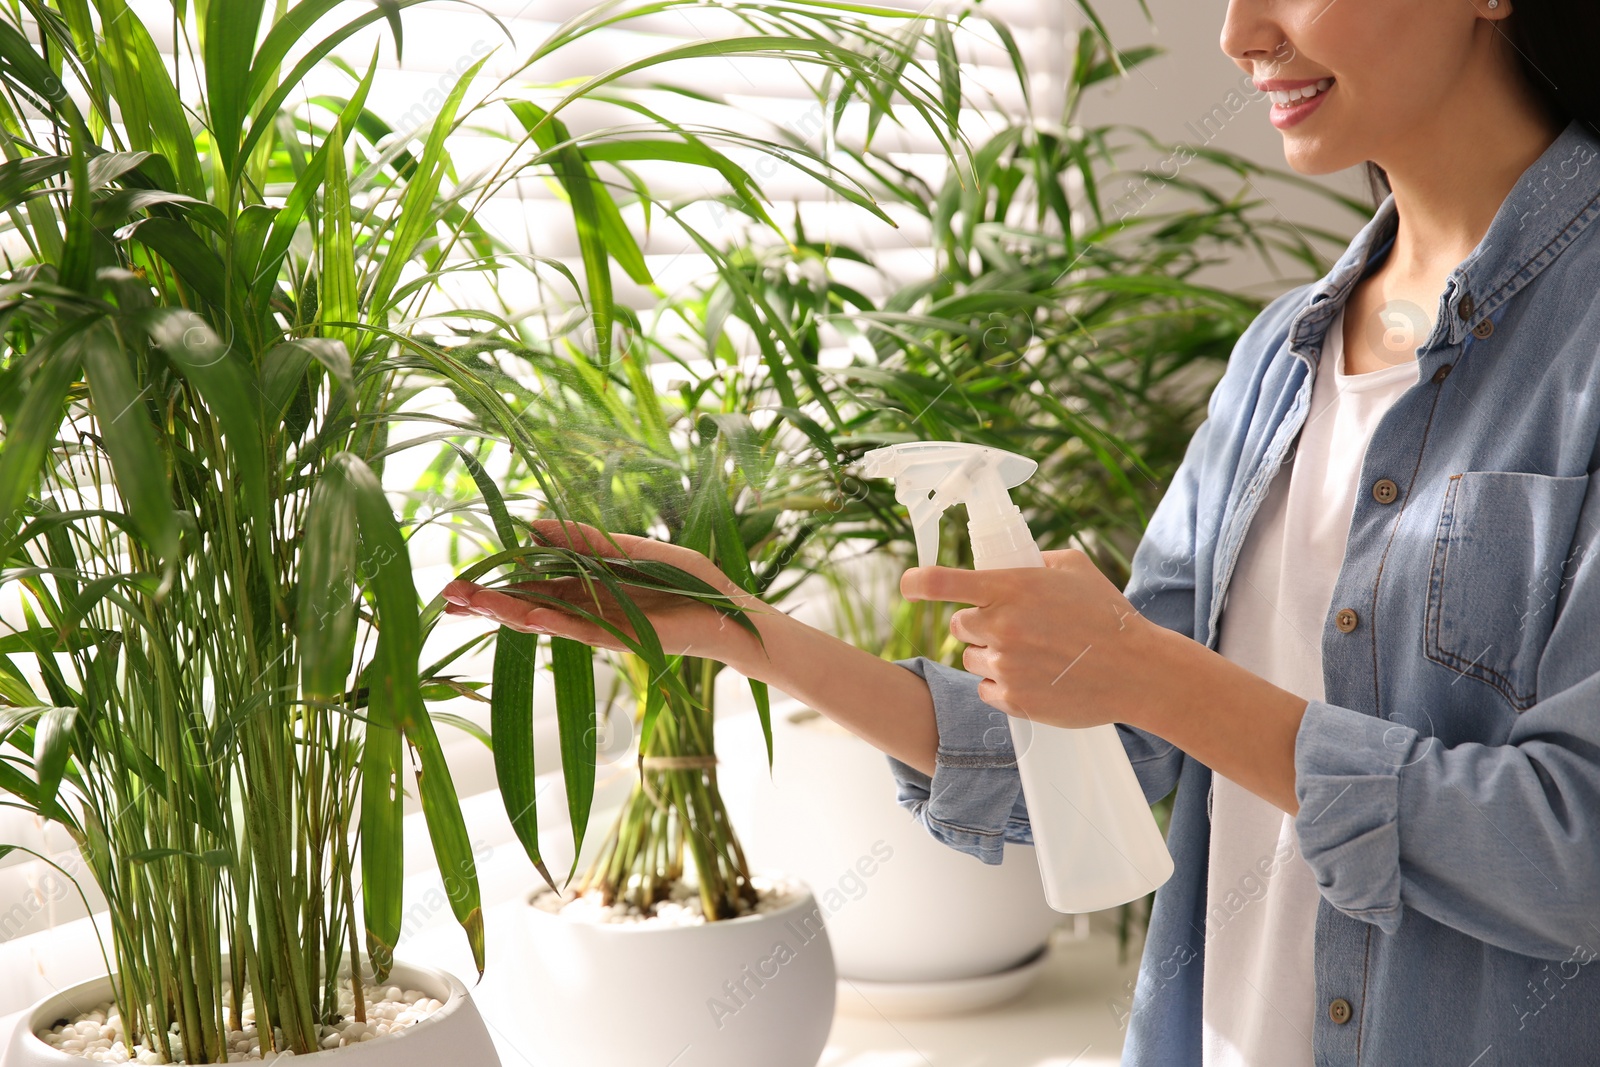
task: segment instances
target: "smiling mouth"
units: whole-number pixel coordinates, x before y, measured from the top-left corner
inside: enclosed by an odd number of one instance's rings
[[[1321,95],[1334,83],[1334,79],[1324,78],[1312,84],[1297,89],[1269,91],[1268,95],[1275,107],[1289,109]]]

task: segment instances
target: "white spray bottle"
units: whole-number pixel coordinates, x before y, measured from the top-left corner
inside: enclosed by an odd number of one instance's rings
[[[1047,901],[1054,910],[1065,913],[1095,912],[1140,898],[1167,881],[1174,864],[1113,724],[1071,730],[1007,715]],[[940,518],[951,504],[966,503],[975,570],[1045,566],[1043,558],[1018,507],[1011,502],[1008,490],[1028,479],[1038,467],[1034,460],[1002,450],[958,442],[913,442],[878,448],[864,455],[866,475],[895,479],[897,500],[909,507],[921,567],[937,563]]]

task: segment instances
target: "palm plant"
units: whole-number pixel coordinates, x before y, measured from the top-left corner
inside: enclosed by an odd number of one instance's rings
[[[1092,27],[1079,33],[1061,121],[1045,124],[1017,116],[979,145],[953,136],[946,184],[931,189],[872,145],[872,132],[889,109],[867,89],[886,66],[903,75],[928,51],[940,106],[928,114],[956,130],[969,86],[954,60],[954,32],[973,12],[909,20],[884,33],[859,32],[879,50],[871,69],[833,70],[817,89],[827,114],[840,115],[839,99],[868,94],[867,140],[841,150],[849,171],[817,169],[843,199],[877,213],[890,202],[921,210],[940,239],[934,272],[877,301],[834,275],[836,263],[870,264],[870,257],[749,210],[750,238],[724,248],[689,230],[713,266],[703,283],[663,300],[650,322],[619,310],[605,353],[562,332],[559,301],[537,336],[523,323],[532,378],[513,401],[557,485],[586,504],[586,517],[604,532],[654,536],[704,553],[742,589],[777,605],[811,573],[837,574],[829,560],[851,546],[909,548],[909,529],[888,488],[863,483],[846,469],[864,450],[911,435],[972,440],[1049,457],[1024,502],[1047,548],[1099,533],[1115,561],[1118,535],[1136,533],[1155,494],[1129,477],[1124,458],[1153,483],[1180,459],[1195,401],[1161,389],[1166,380],[1225,354],[1260,303],[1188,280],[1193,271],[1222,257],[1277,247],[1308,266],[1320,261],[1305,232],[1194,180],[1173,181],[1192,201],[1177,212],[1110,221],[1096,194],[1116,153],[1107,129],[1078,130],[1071,122],[1084,89],[1154,54],[1150,49],[1116,53]],[[639,779],[577,887],[649,912],[692,867],[708,920],[741,915],[755,899],[747,866],[717,789],[712,731],[718,662],[685,655],[659,665],[625,655],[621,666],[639,701]],[[488,557],[462,574],[478,580],[514,558],[539,563],[501,572],[493,583],[606,626],[600,589],[616,596],[616,566],[564,550],[519,547],[510,511],[475,528]],[[588,650],[557,637],[551,640],[576,867],[592,798],[593,680]],[[496,637],[494,737],[524,729],[535,636],[502,629]],[[909,642],[860,635],[898,656],[929,648],[948,663],[960,657],[938,606],[917,605],[891,629],[916,628]],[[495,745],[508,810],[538,863],[531,778]],[[549,508],[533,471],[512,456],[506,481],[535,509]],[[872,356],[829,368],[820,358],[823,347],[852,335],[866,339]],[[1028,70],[1004,23],[987,19],[1010,62],[1027,101]],[[586,162],[623,159],[601,134],[571,140]],[[771,730],[764,688],[750,683],[770,756]],[[1258,178],[1263,170],[1219,152],[1212,160]],[[591,181],[602,219],[613,215],[612,193]],[[1043,486],[1082,486],[1068,509]],[[604,275],[604,256],[584,250],[588,276]],[[685,205],[655,204],[667,218],[682,220]],[[642,184],[625,175],[615,188],[637,194]]]
[[[635,274],[643,261],[592,165],[686,160],[729,177],[736,208],[764,218],[760,194],[710,136],[632,104],[645,125],[579,142],[558,117],[572,103],[606,96],[629,107],[617,86],[675,58],[767,54],[848,70],[886,106],[896,79],[863,60],[868,21],[836,5],[728,5],[756,33],[672,49],[591,77],[535,104],[515,81],[595,30],[683,5],[683,0],[601,8],[560,27],[501,85],[469,104],[483,60],[457,81],[424,134],[400,137],[369,105],[378,53],[347,96],[290,105],[293,89],[341,44],[386,19],[398,48],[405,0],[394,0],[307,37],[337,5],[332,1],[172,4],[184,79],[172,77],[145,23],[120,0],[23,0],[0,15],[0,197],[11,254],[0,290],[0,581],[21,600],[24,624],[0,644],[0,801],[66,825],[110,910],[109,967],[129,1047],[141,1040],[167,1060],[223,1061],[248,990],[266,1049],[309,1053],[337,1013],[345,968],[361,1017],[360,949],[378,980],[388,973],[401,924],[401,817],[407,791],[418,797],[452,906],[481,970],[486,955],[476,873],[457,796],[423,695],[466,645],[423,667],[419,655],[443,602],[420,603],[410,571],[407,533],[381,487],[386,460],[420,442],[451,438],[507,553],[492,565],[581,571],[584,559],[521,549],[497,488],[462,442],[503,440],[554,514],[595,517],[591,502],[562,491],[570,457],[544,455],[502,364],[548,357],[490,311],[444,307],[439,288],[447,277],[529,269],[477,221],[481,204],[519,176],[546,175],[563,186],[583,249],[591,344],[572,365],[610,362],[613,262]],[[497,765],[534,862],[531,734],[513,696],[532,682],[522,648],[505,641],[497,674]],[[521,127],[496,172],[457,182],[446,145],[451,132],[494,111]],[[704,586],[669,567],[642,573],[603,566],[594,577],[702,595]],[[560,651],[563,721],[579,721],[585,681]],[[422,410],[416,398],[434,386],[450,391],[465,417]],[[670,673],[646,626],[637,649],[654,676]],[[580,757],[568,761],[569,787],[581,799],[585,780]]]
[[[437,347],[391,327],[420,288],[400,272],[438,228],[483,241],[472,221],[437,191],[449,164],[443,144],[467,85],[454,91],[419,154],[364,155],[352,142],[376,135],[366,103],[378,60],[321,122],[284,104],[305,71],[383,12],[359,16],[317,40],[287,77],[279,69],[325,5],[302,5],[263,24],[263,3],[217,4],[173,17],[201,42],[189,61],[201,82],[197,99],[181,99],[143,22],[120,3],[26,2],[0,22],[5,127],[4,205],[20,255],[5,279],[0,541],[5,583],[21,594],[27,627],[7,638],[0,782],[16,804],[67,825],[111,911],[111,970],[129,1049],[141,1041],[169,1061],[222,1061],[249,989],[265,1048],[310,1053],[339,1013],[338,987],[348,951],[356,1015],[363,1018],[358,921],[376,977],[387,975],[401,924],[403,752],[411,752],[421,802],[454,912],[482,969],[484,937],[474,862],[455,789],[421,695],[420,645],[435,613],[417,602],[403,535],[379,484],[391,427],[426,378],[472,393],[484,386]],[[40,693],[10,657],[31,654]]]
[[[575,205],[592,203],[596,238],[625,192],[670,219],[711,262],[712,289],[665,298],[651,330],[634,311],[612,308],[593,341],[592,318],[572,319],[559,299],[518,320],[525,344],[516,354],[529,379],[502,381],[544,470],[515,453],[505,457],[510,500],[558,516],[580,516],[606,533],[647,534],[703,552],[743,589],[776,604],[795,582],[778,583],[827,512],[838,469],[801,462],[785,441],[827,436],[807,408],[832,406],[815,366],[817,325],[791,299],[752,280],[747,250],[727,248],[689,223],[685,204],[659,201],[623,163],[643,158],[644,145],[619,126],[576,136],[557,124],[549,134],[572,158],[556,177]],[[482,515],[451,508],[488,555],[461,574],[577,613],[604,626],[635,653],[621,663],[639,704],[638,782],[577,888],[651,912],[692,869],[705,917],[713,921],[745,913],[757,900],[751,875],[717,787],[712,731],[718,661],[685,655],[662,659],[642,613],[629,611],[638,639],[604,622],[599,592],[628,605],[622,584],[652,589],[649,564],[631,567],[534,542],[534,526],[513,516],[505,499],[492,499]],[[804,22],[818,52],[830,58],[814,91],[835,120],[849,99],[860,100],[874,125],[897,104],[908,104],[936,132],[955,131],[959,104],[941,90],[958,76],[952,55],[939,53],[930,72],[922,67],[921,46],[949,28],[944,20],[851,6],[822,16],[803,5],[728,5],[767,40],[777,28]],[[501,628],[496,636],[492,710],[495,760],[508,813],[536,865],[543,872],[529,750],[501,739],[526,737],[536,636]],[[577,862],[592,805],[595,709],[592,652],[576,642],[553,638],[552,652],[565,781]],[[683,135],[695,152],[676,157],[712,166],[735,193],[748,193],[756,183],[718,149],[739,146],[778,154],[863,211],[887,218],[827,157],[796,140],[766,141],[699,129]],[[614,226],[582,249],[588,293],[609,293],[612,264],[648,283],[643,258],[627,231]],[[727,205],[778,240],[789,240],[763,204],[746,194]],[[467,463],[461,486],[471,495],[493,452],[485,442]],[[727,327],[741,322],[762,358],[746,359]],[[750,681],[769,748],[772,740],[765,688]],[[454,442],[443,448],[430,480],[466,456]],[[660,384],[660,369],[683,372],[675,395]],[[719,604],[728,600],[703,584],[691,594]],[[486,368],[502,345],[493,339],[481,343]],[[525,104],[518,117],[531,127],[543,111]],[[637,109],[637,102],[619,95],[606,100],[618,108]],[[607,183],[591,167],[613,167],[618,176]],[[878,28],[885,19],[905,24],[897,35]],[[558,486],[569,504],[546,497],[546,486]],[[678,573],[680,594],[695,583]]]

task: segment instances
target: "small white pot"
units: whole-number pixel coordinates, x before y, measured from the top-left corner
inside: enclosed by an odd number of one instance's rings
[[[499,1067],[500,1061],[485,1024],[463,983],[446,971],[395,962],[388,984],[423,992],[444,1005],[420,1021],[396,1033],[342,1048],[290,1058],[281,1062],[332,1067],[437,1067],[442,1064],[459,1064],[465,1067]],[[37,1037],[36,1033],[112,999],[112,985],[108,975],[70,987],[36,1005],[17,1026],[3,1060],[6,1067],[81,1067],[91,1061],[55,1049]]]
[[[1007,843],[1002,864],[991,866],[939,843],[896,800],[894,780],[882,751],[793,700],[771,707],[774,761],[770,777],[758,717],[751,712],[717,721],[717,748],[725,763],[723,792],[750,863],[792,871],[816,892],[830,927],[839,975],[855,981],[895,983],[967,980],[1005,972],[1040,954],[1062,917],[1047,906],[1033,847]]]
[[[679,927],[575,921],[530,904],[523,909],[532,946],[525,963],[530,983],[528,1002],[534,1015],[524,1032],[538,1063],[579,1067],[816,1067],[831,1029],[836,997],[836,970],[824,918],[811,892],[802,890],[788,906],[732,919]]]

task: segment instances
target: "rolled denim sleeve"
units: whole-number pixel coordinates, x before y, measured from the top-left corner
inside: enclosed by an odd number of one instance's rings
[[[1341,911],[1393,933],[1408,908],[1500,948],[1539,958],[1564,959],[1600,926],[1600,641],[1600,553],[1585,550],[1586,557],[1540,658],[1538,701],[1518,714],[1503,744],[1465,742],[1449,746],[1408,726],[1324,701],[1310,701],[1296,734],[1294,757],[1298,810],[1294,822],[1304,858],[1314,871],[1323,897]],[[1591,494],[1582,529],[1600,531],[1600,499]],[[1448,719],[1448,707],[1429,712],[1434,721]]]
[[[1297,733],[1294,757],[1298,808],[1295,824],[1302,851],[1316,875],[1324,896],[1343,913],[1372,922],[1389,934],[1398,928],[1402,912],[1399,855],[1399,769],[1394,754],[1397,748],[1413,748],[1415,730],[1322,701],[1309,701]]]
[[[980,676],[922,657],[894,662],[927,681],[934,706],[939,740],[933,777],[891,756],[885,756],[897,786],[897,799],[937,841],[992,865],[1002,863],[1004,843],[1034,844],[1006,714],[983,701],[977,694]],[[1134,728],[1118,724],[1119,734],[1148,800],[1152,803],[1170,791],[1175,775],[1170,744]]]
[[[1033,841],[1006,714],[983,701],[977,694],[980,677],[924,657],[894,661],[927,681],[934,706],[939,740],[933,777],[891,756],[886,757],[897,786],[897,799],[937,841],[991,865],[1001,864],[1005,841],[1031,845]]]

